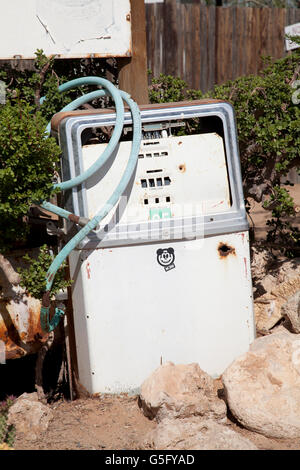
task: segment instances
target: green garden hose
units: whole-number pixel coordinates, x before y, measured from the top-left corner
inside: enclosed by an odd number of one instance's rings
[[[123,100],[128,104],[132,115],[133,129],[133,138],[130,156],[124,172],[120,180],[112,194],[100,211],[90,220],[86,220],[77,216],[76,222],[84,226],[63,248],[54,259],[46,274],[46,290],[43,296],[40,318],[42,328],[45,332],[49,332],[55,329],[64,313],[61,309],[56,308],[54,315],[50,321],[50,294],[55,275],[60,266],[71,252],[101,221],[112,209],[116,204],[128,185],[136,168],[140,146],[141,138],[141,121],[139,109],[136,103],[132,100],[128,94],[123,91],[119,90],[110,82],[100,77],[86,77],[70,81],[62,85],[58,88],[60,92],[66,91],[82,85],[96,85],[105,88],[84,95],[66,106],[60,111],[68,111],[73,110],[93,99],[108,95],[112,97],[115,103],[116,111],[116,120],[114,130],[110,140],[106,148],[93,165],[81,174],[69,180],[54,185],[54,187],[63,190],[69,189],[84,182],[103,166],[114,151],[119,141],[122,132],[124,120],[124,109]],[[67,211],[45,201],[40,206],[64,218],[69,219],[74,215]],[[50,122],[47,128],[47,134],[50,135]],[[46,99],[43,96],[41,103]]]

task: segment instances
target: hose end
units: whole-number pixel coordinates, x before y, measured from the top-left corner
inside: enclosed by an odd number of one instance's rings
[[[49,333],[55,329],[58,325],[61,319],[64,315],[65,314],[64,310],[55,307],[55,311],[54,315],[50,321],[50,291],[46,291],[43,296],[41,309],[40,314],[40,321],[41,327],[44,332]]]

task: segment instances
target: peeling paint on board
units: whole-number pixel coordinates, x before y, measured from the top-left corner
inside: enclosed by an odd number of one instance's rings
[[[12,0],[1,10],[0,49],[0,59],[12,59],[17,57],[21,59],[34,59],[36,49],[42,49],[47,56],[54,55],[60,58],[113,57],[126,57],[131,56],[131,29],[130,0],[69,0],[18,0]]]

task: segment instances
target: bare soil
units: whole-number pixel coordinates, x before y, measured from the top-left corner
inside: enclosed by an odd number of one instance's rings
[[[126,395],[103,395],[98,397],[84,398],[73,401],[59,401],[51,405],[54,416],[47,431],[39,436],[35,441],[28,441],[25,435],[16,436],[14,448],[18,450],[138,450],[148,448],[146,444],[146,437],[157,424],[145,417],[138,405],[138,396],[130,397]],[[271,439],[245,429],[235,422],[234,418],[229,416],[228,425],[234,430],[250,440],[261,450],[300,450],[300,439],[295,440]],[[222,397],[221,383],[218,379],[214,384]]]
[[[28,441],[25,435],[17,435],[13,449],[20,450],[135,450],[143,448],[143,442],[147,434],[155,427],[155,423],[144,416],[138,405],[138,397],[130,397],[126,395],[104,395],[99,397],[79,399],[72,401],[60,401],[50,405],[53,412],[54,418],[49,425],[48,430],[35,441]]]

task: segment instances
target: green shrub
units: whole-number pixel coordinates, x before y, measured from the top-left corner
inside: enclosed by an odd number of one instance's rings
[[[272,220],[268,221],[269,230],[268,241],[279,241],[284,245],[284,241],[293,246],[300,245],[299,231],[289,223],[281,221],[283,217],[294,215],[294,203],[287,190],[282,187],[281,177],[287,175],[289,169],[296,167],[300,168],[300,107],[292,98],[300,79],[300,50],[295,50],[292,54],[272,63],[270,58],[265,59],[265,69],[258,75],[244,76],[217,86],[209,92],[203,95],[203,98],[213,98],[229,101],[235,108],[242,170],[244,193],[246,199],[251,197],[258,202],[264,202],[263,207],[267,209],[272,207]],[[202,93],[187,89],[187,85],[182,79],[162,75],[152,81],[149,92],[150,102],[169,102],[200,97]],[[294,36],[293,40],[300,41]]]
[[[48,199],[53,192],[53,180],[57,162],[59,161],[60,150],[53,138],[45,138],[46,121],[39,112],[34,113],[34,109],[22,99],[14,99],[0,107],[0,218],[1,222],[0,231],[0,250],[3,251],[12,246],[17,242],[23,240],[29,227],[24,222],[24,217],[32,204]]]
[[[53,138],[46,138],[46,125],[52,116],[81,93],[88,92],[88,87],[72,90],[62,94],[58,92],[58,86],[66,81],[81,76],[94,75],[103,76],[105,72],[102,60],[85,61],[81,60],[73,60],[63,61],[52,57],[48,58],[44,55],[42,50],[37,50],[33,70],[19,71],[4,65],[0,71],[0,79],[6,84],[6,104],[0,106],[0,252],[26,245],[29,228],[26,222],[26,215],[31,205],[48,199],[54,194],[53,183],[58,166],[60,149]],[[21,271],[22,284],[28,292],[37,298],[41,298],[45,285],[45,274],[52,261],[52,257],[45,246],[40,249],[40,255],[37,260],[27,258],[29,268]],[[64,264],[57,275],[52,290],[52,294],[69,285],[64,279]],[[44,103],[40,105],[41,96],[46,96]],[[98,101],[94,100],[93,105],[99,105]]]
[[[300,107],[293,103],[292,96],[295,91],[292,87],[293,82],[300,77],[299,72],[300,52],[295,53],[283,59],[278,60],[268,66],[260,75],[243,77],[216,87],[208,95],[214,98],[226,100],[233,104],[236,113],[245,197],[252,196],[256,201],[261,201],[265,195],[271,194],[274,186],[280,185],[280,177],[287,174],[289,169],[299,165],[300,152]]]
[[[10,448],[13,446],[15,437],[15,431],[14,426],[7,424],[8,414],[9,409],[12,405],[14,403],[15,397],[10,396],[5,400],[0,403],[0,445],[4,449],[6,444]]]
[[[6,93],[9,100],[18,96],[22,100],[24,100],[35,109],[40,111],[44,118],[48,121],[52,118],[52,116],[81,94],[87,93],[91,89],[87,86],[83,86],[63,93],[58,92],[58,86],[66,82],[75,78],[87,76],[105,76],[105,60],[97,59],[90,60],[80,59],[73,59],[63,60],[45,56],[42,50],[37,50],[33,70],[16,70],[8,66],[3,67],[0,71],[0,80],[4,81],[6,85]],[[104,99],[96,99],[92,101],[93,107],[99,107]],[[47,98],[41,106],[39,100],[43,95]]]
[[[28,264],[28,268],[19,268],[18,271],[21,277],[21,286],[25,288],[27,292],[36,298],[41,300],[46,288],[46,273],[54,258],[47,245],[40,246],[40,252],[37,259],[31,258],[27,253],[23,258]],[[50,292],[53,294],[57,293],[61,289],[63,289],[71,285],[71,281],[65,279],[65,271],[66,263],[63,263],[60,267],[56,275]]]
[[[188,89],[186,82],[178,77],[174,77],[169,75],[160,74],[158,78],[153,77],[149,89],[149,99],[151,103],[157,103],[176,102],[188,100],[193,100],[200,99],[204,96],[200,90],[194,90]],[[149,71],[149,76],[153,73]]]

